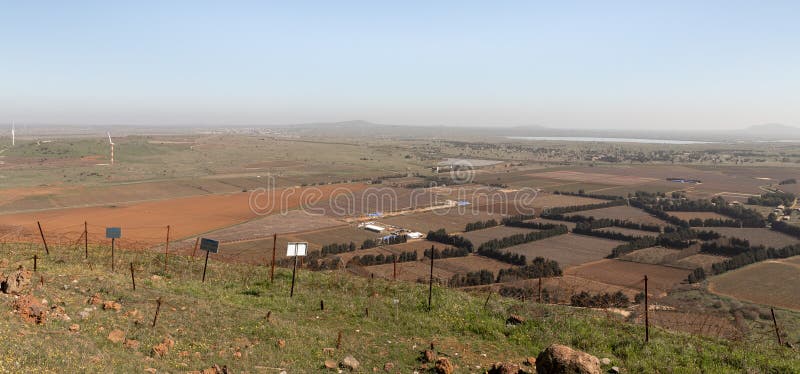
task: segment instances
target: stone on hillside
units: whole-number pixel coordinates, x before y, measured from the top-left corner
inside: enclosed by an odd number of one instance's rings
[[[454,366],[448,358],[442,357],[437,360],[435,366],[435,370],[437,374],[452,374],[454,371]]]
[[[540,353],[536,361],[537,374],[600,374],[601,372],[599,359],[587,353],[573,349],[563,345],[553,344]]]
[[[324,367],[328,369],[336,369],[338,366],[336,362],[336,361],[328,359],[324,361]]]
[[[38,324],[42,324],[45,322],[48,312],[46,307],[37,299],[30,295],[24,295],[16,298],[13,303],[13,308],[26,322],[30,322]]]
[[[360,364],[358,360],[357,360],[351,355],[347,355],[342,361],[342,366],[345,368],[353,371],[358,370]]]
[[[32,273],[24,268],[23,266],[19,266],[18,270],[5,277],[0,283],[0,289],[3,293],[10,294],[21,294],[31,283]]]
[[[607,365],[611,364],[611,360],[608,358],[603,358],[599,360],[602,365]]]
[[[395,365],[391,362],[387,362],[384,366],[384,371],[389,372],[390,372],[394,369]]]
[[[112,342],[115,343],[119,343],[123,341],[125,336],[125,332],[119,329],[113,329],[109,334],[107,338]]]
[[[103,309],[106,310],[112,310],[117,311],[121,310],[121,305],[118,303],[114,301],[105,301],[103,304]]]
[[[498,363],[493,364],[491,368],[486,373],[493,374],[517,374],[523,372],[519,365],[510,363]]]

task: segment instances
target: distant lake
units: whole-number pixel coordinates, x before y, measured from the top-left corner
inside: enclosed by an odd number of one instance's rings
[[[612,142],[633,143],[656,144],[675,144],[679,145],[694,144],[711,144],[716,142],[702,141],[678,140],[656,139],[624,138],[589,137],[525,137],[516,136],[512,137],[506,137],[510,139],[525,140],[563,141],[588,142]]]

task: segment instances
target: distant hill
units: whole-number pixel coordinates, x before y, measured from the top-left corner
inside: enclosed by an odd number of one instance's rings
[[[800,127],[793,126],[782,124],[771,123],[769,124],[763,124],[750,126],[743,130],[746,132],[756,134],[760,136],[775,137],[796,136],[800,136]]]

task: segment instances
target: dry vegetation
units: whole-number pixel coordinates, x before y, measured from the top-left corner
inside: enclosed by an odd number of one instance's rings
[[[795,258],[791,261],[766,261],[722,274],[711,279],[708,289],[714,292],[761,304],[778,306],[800,310],[800,266],[798,258]]]

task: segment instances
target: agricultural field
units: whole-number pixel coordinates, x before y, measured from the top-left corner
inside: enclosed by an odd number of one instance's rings
[[[636,250],[619,257],[620,260],[628,261],[647,264],[653,264],[655,265],[667,263],[686,256],[683,250],[673,249],[657,246]]]
[[[670,262],[669,265],[689,269],[693,269],[701,267],[705,269],[706,271],[710,270],[713,264],[718,263],[724,261],[728,259],[728,257],[706,254],[696,254],[689,256]]]
[[[405,243],[384,246],[383,248],[392,252],[393,253],[398,255],[404,252],[416,252],[419,259],[421,259],[424,255],[424,251],[429,250],[432,246],[438,249],[442,249],[446,247],[446,245],[436,242],[429,241],[425,240],[413,240]]]
[[[627,206],[614,206],[610,207],[576,212],[565,214],[568,216],[580,215],[588,217],[593,217],[597,219],[602,218],[626,220],[633,222],[650,224],[655,225],[667,225],[667,223],[639,209]]]
[[[406,214],[380,219],[379,222],[412,230],[425,233],[432,230],[436,230],[443,228],[449,232],[462,232],[467,224],[478,221],[485,221],[490,219],[501,220],[502,216],[498,214],[491,214],[474,209],[470,206],[464,207],[456,207],[427,212]]]
[[[655,295],[663,295],[685,280],[691,271],[689,270],[657,265],[646,264],[610,259],[602,260],[566,269],[565,274],[606,283],[613,284],[625,287],[638,288],[643,287],[643,279],[646,274],[649,280],[649,290]]]
[[[780,248],[786,246],[800,243],[800,241],[788,235],[765,228],[742,228],[720,227],[711,227],[703,229],[714,231],[725,237],[744,239],[748,240],[753,245],[762,245],[768,247]]]
[[[511,215],[520,214],[527,214],[538,213],[544,209],[556,207],[593,204],[605,202],[606,201],[592,198],[547,193],[542,191],[526,196],[519,192],[512,190],[506,194],[506,198],[501,198],[488,201],[478,199],[479,209],[492,213],[498,213]]]
[[[530,229],[506,226],[501,225],[501,226],[492,227],[487,229],[477,230],[464,233],[460,235],[469,240],[477,247],[483,243],[493,239],[499,239],[517,234],[526,234],[535,230]]]
[[[114,226],[123,227],[123,237],[126,242],[142,246],[154,245],[163,241],[166,235],[166,226],[171,226],[171,237],[175,240],[242,223],[258,217],[251,207],[254,195],[240,192],[226,195],[206,195],[129,204],[81,208],[72,208],[0,215],[0,227],[10,227],[19,226],[23,228],[23,236],[21,240],[38,240],[36,222],[40,222],[48,235],[81,236],[84,221],[90,221],[90,240],[100,240],[104,238],[104,228]],[[287,198],[281,198],[277,192],[272,196],[254,196],[257,202],[265,207],[268,202],[274,203],[275,209],[294,209],[301,205],[299,198],[302,194],[303,189],[297,189],[296,193],[286,194]],[[324,186],[317,188],[323,198],[328,198],[334,191],[334,186]],[[362,188],[364,184],[353,184],[351,188]]]
[[[790,260],[775,261],[771,260],[754,264],[718,275],[710,279],[708,288],[711,292],[761,304],[788,308],[796,310],[800,310],[800,266],[798,256]]]
[[[345,227],[344,222],[329,217],[310,214],[303,210],[297,210],[287,211],[286,214],[275,214],[266,216],[262,218],[257,218],[244,223],[209,232],[205,235],[224,242],[230,241],[249,240],[264,238],[271,238],[273,234],[284,234],[309,231],[313,231],[340,226]]]
[[[635,296],[643,290],[636,288],[626,287],[604,283],[597,281],[578,277],[570,275],[564,275],[559,277],[554,277],[542,278],[542,288],[547,290],[555,303],[570,303],[571,296],[585,291],[592,294],[603,293],[614,293],[619,291],[626,295],[630,300],[634,300]],[[534,296],[538,290],[538,279],[527,279],[495,284],[491,285],[493,289],[498,289],[503,286],[511,286],[533,290]]]
[[[502,249],[501,251],[523,255],[530,261],[537,257],[542,257],[556,261],[564,268],[589,262],[599,260],[610,254],[613,248],[624,243],[624,242],[589,236],[580,235],[569,233]]]

